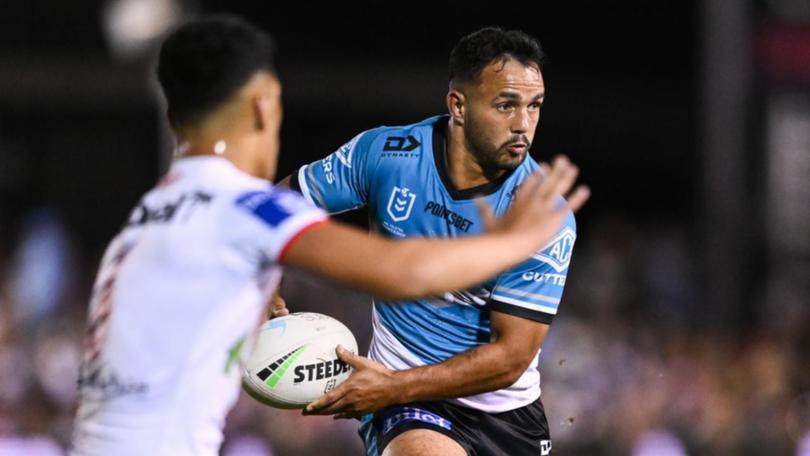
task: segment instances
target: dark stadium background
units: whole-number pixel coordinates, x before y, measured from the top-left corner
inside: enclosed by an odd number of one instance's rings
[[[120,31],[131,25],[104,26],[115,7],[176,8],[178,18],[202,12],[226,11],[241,14],[271,31],[279,41],[285,112],[279,178],[330,152],[360,131],[377,126],[411,123],[444,111],[447,54],[459,37],[487,24],[519,28],[539,37],[550,59],[545,69],[547,95],[532,153],[539,160],[563,152],[579,164],[594,196],[578,217],[579,237],[560,314],[545,345],[541,371],[555,449],[559,455],[810,455],[810,89],[810,5],[804,0],[718,0],[671,2],[505,2],[477,5],[454,2],[355,2],[351,3],[137,0],[65,2],[30,0],[0,2],[0,454],[58,454],[68,439],[75,394],[73,382],[86,302],[100,254],[140,194],[152,186],[169,162],[172,147],[149,76],[155,47],[128,43]],[[224,455],[359,454],[352,424],[265,409],[244,398],[231,416]],[[327,312],[349,323],[365,347],[369,338],[369,298],[292,272],[283,286],[291,309]],[[135,32],[151,28],[156,22],[149,14]],[[363,212],[341,217],[363,226]]]

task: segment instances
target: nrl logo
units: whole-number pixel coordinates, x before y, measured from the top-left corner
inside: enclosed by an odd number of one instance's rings
[[[393,221],[398,222],[406,220],[409,217],[414,204],[416,195],[407,188],[401,188],[394,185],[387,207],[387,211]]]
[[[533,255],[534,258],[551,266],[557,272],[561,272],[568,268],[574,243],[576,239],[576,234],[571,228],[567,227],[556,235],[544,248]]]

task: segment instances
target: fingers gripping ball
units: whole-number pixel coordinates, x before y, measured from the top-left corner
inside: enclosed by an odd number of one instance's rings
[[[338,358],[335,349],[339,344],[356,355],[358,350],[355,338],[349,329],[336,319],[317,313],[295,313],[265,322],[260,329],[254,349],[245,366],[242,382],[243,387],[248,394],[258,401],[273,407],[289,409],[302,408],[346,380],[352,368]]]

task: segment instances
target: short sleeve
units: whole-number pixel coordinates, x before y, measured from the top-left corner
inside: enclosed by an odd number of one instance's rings
[[[232,204],[235,211],[240,220],[232,220],[227,229],[232,231],[232,239],[238,251],[264,266],[274,263],[283,263],[286,251],[298,237],[309,229],[328,220],[328,215],[322,210],[314,206],[297,193],[286,189],[272,188],[268,190],[259,190],[243,192],[236,197]]]
[[[369,162],[369,150],[376,133],[372,130],[361,133],[322,160],[316,161],[300,168],[291,180],[291,188],[299,192],[311,203],[331,213],[338,213],[358,208],[363,206],[368,202],[369,186],[368,166]]]
[[[533,255],[530,259],[514,268],[499,275],[492,290],[490,306],[491,310],[514,315],[548,324],[551,323],[558,310],[565,285],[576,236],[576,228],[573,215],[571,212],[562,228],[548,244]]]

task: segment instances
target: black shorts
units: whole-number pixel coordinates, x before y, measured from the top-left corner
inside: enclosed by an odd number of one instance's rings
[[[501,413],[488,413],[444,401],[423,402],[385,408],[363,418],[360,433],[364,440],[368,456],[380,456],[385,448],[396,436],[413,429],[429,429],[446,435],[461,445],[470,456],[528,456],[549,455],[551,451],[551,443],[548,424],[542,403],[539,399],[533,403],[521,408]]]

